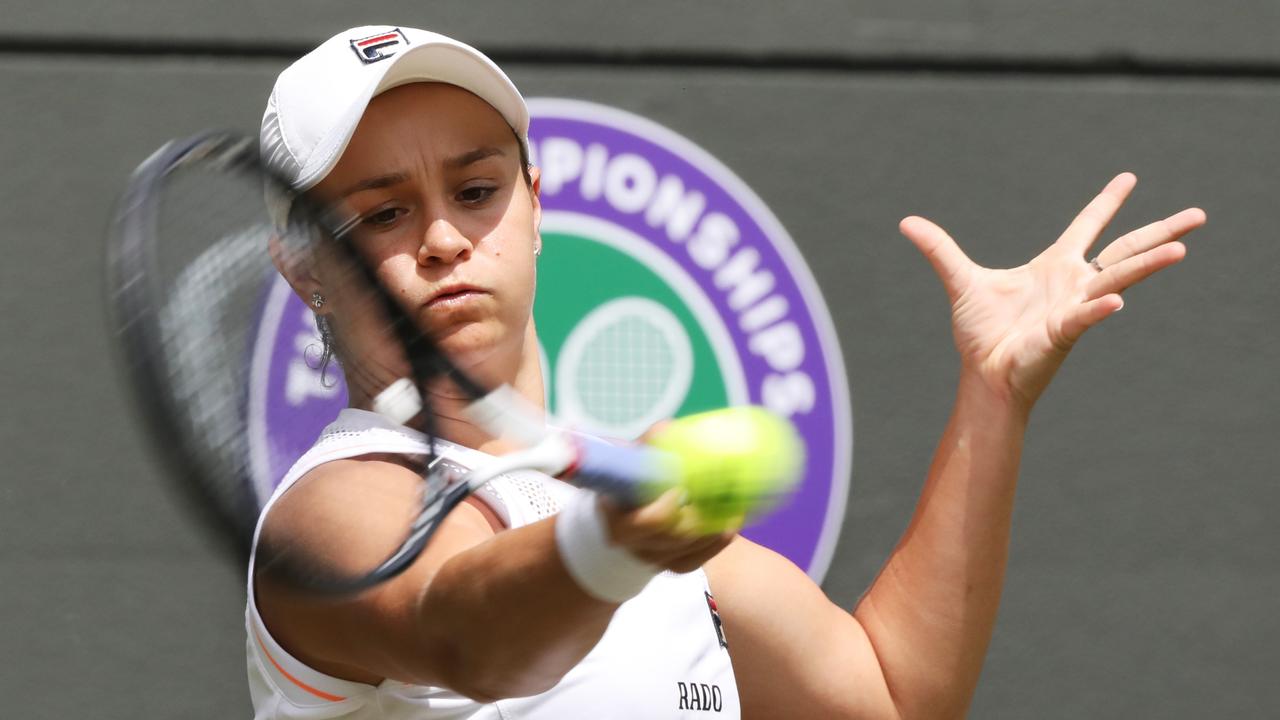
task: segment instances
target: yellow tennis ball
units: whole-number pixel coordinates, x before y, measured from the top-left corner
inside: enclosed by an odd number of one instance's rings
[[[678,486],[686,492],[686,505],[682,508],[679,526],[685,533],[702,535],[740,529],[748,519],[773,507],[794,489],[803,463],[803,444],[791,423],[760,407],[747,406],[727,408],[680,418],[661,428],[650,441],[651,446],[671,454]]]

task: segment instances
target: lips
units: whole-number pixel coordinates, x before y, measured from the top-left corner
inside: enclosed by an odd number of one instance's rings
[[[464,284],[445,286],[433,294],[426,304],[427,308],[446,307],[461,304],[487,294],[488,292],[478,287]]]

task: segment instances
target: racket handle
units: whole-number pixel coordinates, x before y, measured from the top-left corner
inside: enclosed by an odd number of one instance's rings
[[[795,491],[804,457],[803,444],[791,423],[759,407],[741,406],[706,412],[674,420],[658,430],[645,445],[614,446],[591,438],[576,438],[579,449],[575,483],[609,494],[630,508],[652,501],[671,487],[683,489],[682,522],[694,534],[706,534],[738,529],[753,517],[769,510]]]
[[[803,445],[792,424],[760,407],[741,406],[700,413],[667,423],[643,445],[615,445],[595,438],[548,430],[536,413],[513,388],[503,386],[478,399],[467,408],[472,420],[496,436],[510,438],[530,448],[489,467],[486,475],[474,475],[470,482],[477,485],[504,471],[521,467],[536,469],[610,496],[626,508],[640,507],[672,488],[682,487],[688,524],[695,532],[708,533],[739,528],[748,518],[769,510],[795,489],[803,459]]]
[[[675,486],[679,476],[674,460],[668,453],[641,445],[615,445],[591,437],[573,436],[577,452],[576,463],[560,476],[576,485],[606,494],[627,508],[639,507],[655,499],[665,490]]]

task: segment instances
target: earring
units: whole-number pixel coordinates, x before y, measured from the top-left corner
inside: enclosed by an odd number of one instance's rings
[[[311,304],[314,308],[318,309],[322,307],[325,303],[325,299],[321,293],[317,292],[313,292],[311,299]]]

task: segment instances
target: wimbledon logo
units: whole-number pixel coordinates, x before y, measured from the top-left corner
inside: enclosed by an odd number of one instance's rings
[[[818,581],[825,575],[843,517],[851,460],[851,421],[842,360],[827,309],[810,274],[789,236],[762,201],[722,164],[688,140],[642,117],[580,100],[536,99],[529,101],[531,160],[542,169],[543,251],[539,264],[535,316],[542,347],[548,405],[560,424],[612,437],[634,438],[658,420],[731,404],[758,403],[794,421],[806,443],[807,463],[801,487],[791,502],[743,534],[791,558]],[[342,386],[325,388],[308,357],[319,344],[311,314],[281,280],[269,291],[257,342],[250,407],[255,429],[255,483],[264,501],[278,480],[345,402]]]

